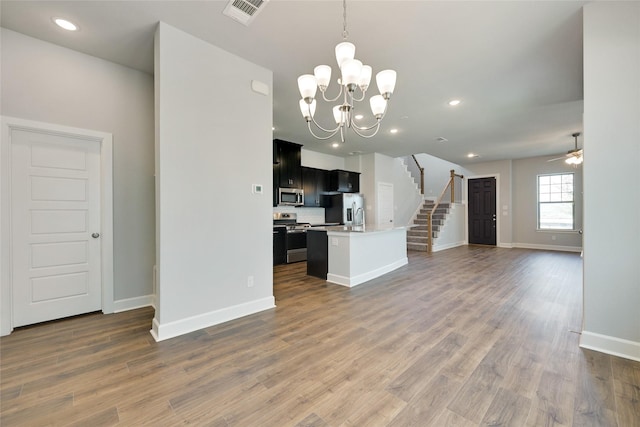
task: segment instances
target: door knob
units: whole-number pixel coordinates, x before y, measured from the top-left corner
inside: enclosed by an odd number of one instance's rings
[[[91,237],[93,238],[97,238],[101,235],[98,233],[92,233]]]

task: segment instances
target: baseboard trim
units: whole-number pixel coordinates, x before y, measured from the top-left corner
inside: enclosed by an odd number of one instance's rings
[[[436,242],[432,249],[433,252],[436,252],[461,246],[463,246],[467,243],[464,241],[458,241],[460,242],[449,243],[440,245]]]
[[[356,276],[348,277],[329,273],[327,276],[327,281],[336,284],[349,287],[354,287],[365,282],[381,276],[403,266],[408,264],[408,258],[404,257],[392,263]]]
[[[152,324],[151,334],[156,341],[161,341],[172,338],[215,325],[266,310],[271,309],[275,307],[275,297],[268,297],[229,307],[171,322],[160,324],[154,316]]]
[[[119,300],[114,301],[113,308],[113,312],[116,313],[127,311],[150,306],[154,306],[155,295],[146,295],[143,296],[125,299]]]
[[[557,251],[570,252],[577,252],[579,253],[583,251],[582,247],[552,245],[529,244],[527,243],[515,243],[511,246],[514,248],[528,249],[545,250]]]
[[[581,335],[580,343],[580,347],[636,361],[640,362],[640,343],[636,342],[591,332],[583,331]]]

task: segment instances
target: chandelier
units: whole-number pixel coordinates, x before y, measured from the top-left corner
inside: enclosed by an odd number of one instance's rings
[[[380,94],[370,97],[370,107],[375,120],[374,124],[367,126],[360,126],[355,123],[355,103],[363,101],[371,80],[372,68],[355,59],[355,46],[346,40],[348,36],[347,25],[346,0],[343,0],[343,41],[336,46],[335,50],[336,58],[341,74],[341,78],[337,80],[339,87],[339,93],[333,98],[328,98],[326,93],[331,79],[331,67],[327,65],[320,65],[314,68],[314,75],[308,74],[303,75],[298,78],[298,86],[302,98],[299,102],[301,112],[308,125],[311,135],[317,139],[324,140],[332,138],[339,132],[341,141],[345,141],[344,129],[349,128],[361,137],[370,138],[376,135],[387,110],[387,103],[393,93],[396,81],[396,71],[390,69],[378,72],[376,76],[376,82]],[[316,94],[319,89],[325,102],[334,102],[340,99],[342,103],[333,107],[333,115],[336,124],[335,128],[326,128],[320,125],[314,118],[316,107]],[[312,123],[318,129],[324,133],[323,137],[314,133]]]

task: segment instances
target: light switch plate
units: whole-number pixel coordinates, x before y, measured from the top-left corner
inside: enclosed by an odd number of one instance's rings
[[[252,192],[255,194],[263,194],[263,186],[260,184],[253,184],[252,187]]]

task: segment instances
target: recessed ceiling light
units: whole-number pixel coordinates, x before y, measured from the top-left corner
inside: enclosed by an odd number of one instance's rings
[[[390,128],[390,133],[394,134],[397,133],[398,133],[398,129],[394,128],[392,128],[391,130]]]
[[[60,27],[66,30],[71,31],[77,31],[78,27],[74,24],[71,22],[65,19],[59,18],[53,18],[53,22]]]
[[[460,100],[456,99],[449,101],[448,105],[449,104],[451,106],[456,106],[460,104],[461,102]]]
[[[437,142],[442,143],[448,142],[448,139],[443,137],[437,137],[436,140]]]
[[[358,114],[353,117],[358,120],[364,119],[363,118],[364,116],[362,114]]]
[[[481,157],[478,154],[470,153],[466,155],[468,156],[466,157],[471,158],[476,158]]]
[[[333,149],[334,148],[338,148],[340,145],[339,143],[335,142],[332,144]]]

